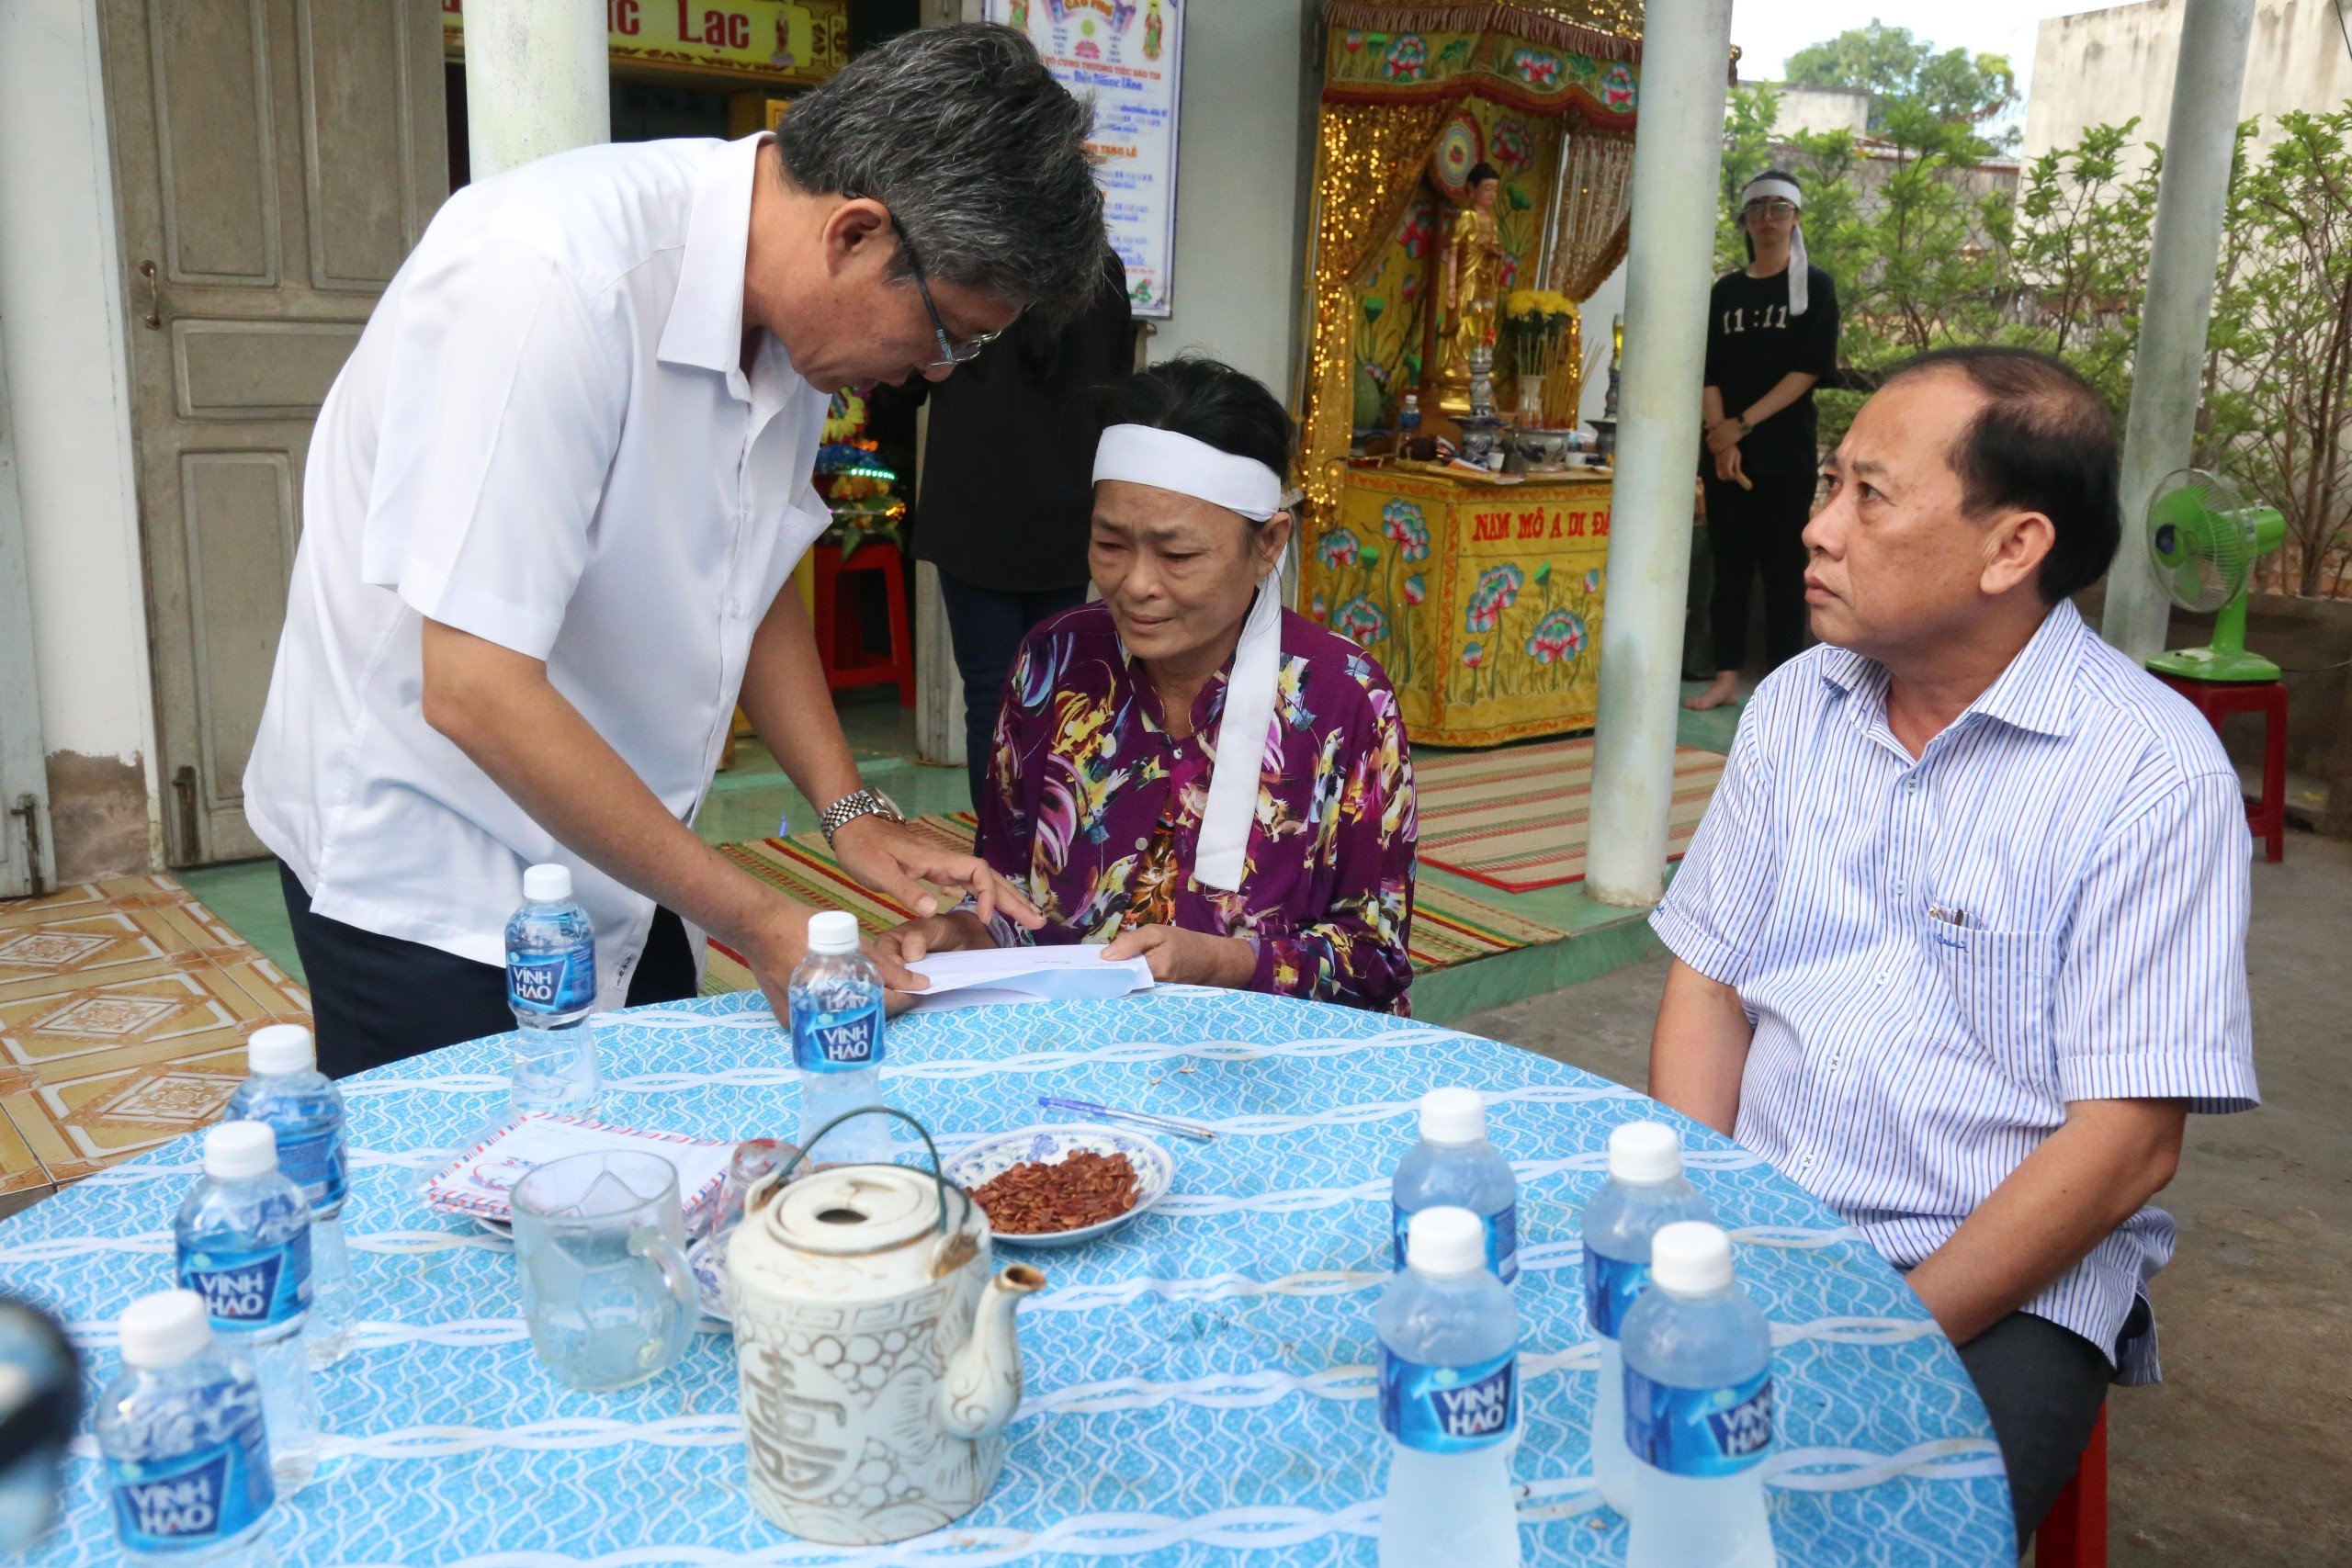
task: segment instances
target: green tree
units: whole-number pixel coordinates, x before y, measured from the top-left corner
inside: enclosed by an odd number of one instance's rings
[[[2290,591],[2309,596],[2341,589],[2352,540],[2352,102],[2330,114],[2288,111],[2278,118],[2282,137],[2257,160],[2243,156],[2231,196],[2225,252],[2209,343],[2214,369],[2209,377],[2203,450],[2254,498],[2279,509],[2287,521],[2288,545],[2274,570]]]
[[[2015,72],[2006,57],[1955,49],[1939,52],[1906,28],[1888,27],[1876,21],[1796,51],[1784,63],[1788,84],[1865,90],[1871,94],[1868,130],[1883,134],[1889,115],[1898,103],[1917,106],[1940,120],[1980,127],[1998,118],[2017,102]],[[2013,129],[1997,139],[2006,145],[2016,140]]]
[[[2146,143],[2150,157],[2139,174],[2128,171],[2126,158],[2140,122],[2136,118],[2120,125],[2092,127],[2075,146],[2045,152],[2026,168],[2012,220],[2004,224],[1999,242],[2007,254],[2008,324],[2002,340],[2041,349],[2067,360],[2097,388],[2120,420],[2129,404],[2132,364],[2144,288],[2161,151]]]

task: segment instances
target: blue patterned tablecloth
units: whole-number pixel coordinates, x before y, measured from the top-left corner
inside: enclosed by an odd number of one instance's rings
[[[1374,1410],[1373,1306],[1387,1271],[1389,1171],[1413,1137],[1415,1100],[1430,1087],[1464,1083],[1488,1094],[1491,1134],[1521,1181],[1523,1552],[1529,1563],[1622,1562],[1626,1529],[1593,1491],[1585,1438],[1596,1353],[1582,1310],[1577,1214],[1600,1179],[1609,1129],[1660,1111],[1634,1092],[1529,1053],[1453,1032],[1346,1010],[1231,992],[1165,987],[1147,998],[931,1014],[892,1026],[888,1092],[953,1146],[1039,1121],[1038,1093],[1072,1094],[1214,1122],[1214,1145],[1174,1142],[1176,1187],[1158,1209],[1097,1245],[1028,1255],[1052,1281],[1020,1314],[1027,1387],[1002,1479],[986,1505],[947,1532],[889,1548],[855,1551],[798,1542],[756,1515],[747,1500],[731,1343],[707,1332],[676,1369],[619,1394],[572,1393],[544,1375],[527,1343],[509,1249],[470,1224],[426,1211],[415,1185],[503,1102],[508,1041],[478,1041],[346,1080],[355,1173],[346,1222],[362,1302],[356,1350],[321,1378],[328,1456],[316,1481],[280,1508],[272,1537],[287,1564],[951,1564],[1106,1561],[1133,1565],[1371,1563],[1385,1458]],[[1741,1276],[1776,1326],[1780,1441],[1769,1467],[1773,1529],[1784,1564],[1987,1564],[2015,1562],[2007,1493],[1984,1412],[1952,1349],[1894,1272],[1826,1210],[1743,1150],[1686,1123],[1692,1177],[1735,1235]],[[51,1303],[85,1346],[93,1396],[118,1371],[113,1319],[133,1298],[171,1283],[170,1214],[198,1170],[192,1140],[80,1183],[0,1226],[0,1286]],[[797,1097],[788,1047],[756,993],[616,1015],[601,1025],[608,1118],[725,1139],[792,1132]],[[70,1465],[64,1518],[37,1562],[118,1561],[88,1438]]]

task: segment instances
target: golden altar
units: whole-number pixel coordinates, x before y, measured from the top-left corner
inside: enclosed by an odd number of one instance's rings
[[[1336,523],[1316,535],[1303,554],[1301,596],[1311,617],[1354,640],[1381,663],[1395,688],[1413,743],[1472,747],[1589,728],[1596,714],[1600,637],[1612,490],[1606,471],[1573,470],[1504,486],[1411,466],[1346,470]]]

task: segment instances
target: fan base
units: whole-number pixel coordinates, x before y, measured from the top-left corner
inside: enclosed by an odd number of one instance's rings
[[[2164,652],[2148,660],[2148,669],[2158,673],[2182,679],[2221,682],[2254,683],[2273,682],[2280,679],[2280,668],[2269,660],[2248,652],[2202,647]]]

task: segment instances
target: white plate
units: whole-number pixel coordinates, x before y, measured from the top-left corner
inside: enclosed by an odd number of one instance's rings
[[[1137,1174],[1137,1197],[1134,1206],[1114,1218],[1071,1231],[1039,1235],[991,1231],[995,1243],[1051,1249],[1076,1245],[1104,1235],[1135,1219],[1166,1195],[1172,1186],[1175,1160],[1163,1145],[1137,1133],[1102,1126],[1057,1125],[1026,1129],[974,1143],[948,1159],[944,1169],[948,1179],[970,1192],[1013,1167],[1024,1163],[1054,1164],[1073,1152],[1126,1155]]]
[[[686,1254],[690,1269],[696,1281],[701,1310],[706,1316],[720,1324],[732,1326],[732,1314],[726,1298],[728,1281],[724,1243],[731,1239],[731,1231],[726,1238],[705,1236],[695,1241],[688,1247]]]

